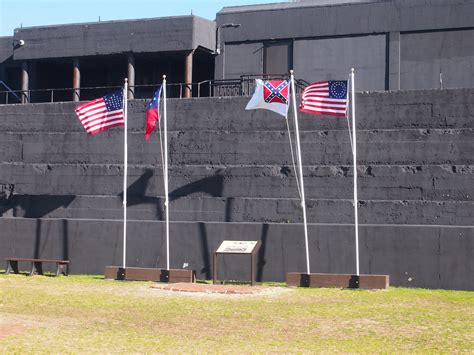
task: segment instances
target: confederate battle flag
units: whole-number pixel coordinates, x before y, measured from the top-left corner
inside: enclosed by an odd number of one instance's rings
[[[286,117],[289,106],[289,80],[266,80],[256,79],[256,86],[254,94],[246,106],[246,110],[259,109],[267,109]]]

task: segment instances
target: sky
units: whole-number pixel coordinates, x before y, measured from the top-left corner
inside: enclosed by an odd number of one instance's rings
[[[237,6],[241,5],[285,2],[285,0],[185,0],[0,0],[0,36],[13,36],[14,28],[23,27],[90,22],[103,21],[188,15],[192,14],[209,19],[214,21],[216,12],[226,6]]]

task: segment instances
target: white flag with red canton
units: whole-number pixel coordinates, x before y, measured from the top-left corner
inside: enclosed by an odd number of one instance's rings
[[[256,79],[256,85],[255,92],[245,108],[246,110],[259,109],[267,109],[286,117],[289,106],[289,80],[266,80]]]
[[[95,99],[79,106],[75,110],[76,114],[87,132],[91,135],[110,128],[124,125],[124,121],[123,90],[119,90],[97,99]]]
[[[300,111],[315,114],[319,114],[337,116],[346,116],[348,97],[348,81],[325,81],[323,82],[317,82],[310,85],[305,88],[302,95],[302,101],[300,105]]]

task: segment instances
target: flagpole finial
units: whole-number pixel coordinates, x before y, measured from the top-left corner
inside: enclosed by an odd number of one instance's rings
[[[128,78],[125,78],[124,81],[126,84],[128,82]]]
[[[164,80],[166,79],[166,75],[164,75],[162,76]]]
[[[351,73],[354,73],[355,69],[353,68],[351,68]]]
[[[290,75],[293,75],[294,72],[292,68],[290,71]]]

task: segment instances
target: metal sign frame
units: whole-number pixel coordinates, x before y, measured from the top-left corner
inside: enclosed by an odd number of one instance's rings
[[[249,241],[223,241],[219,247],[215,250],[213,257],[213,284],[220,282],[217,278],[218,274],[218,254],[231,255],[250,255],[250,282],[251,286],[255,285],[256,257],[261,245],[261,241],[250,241],[256,243],[251,251],[238,252],[238,251],[233,252],[219,251],[222,245],[226,242],[251,242]]]

